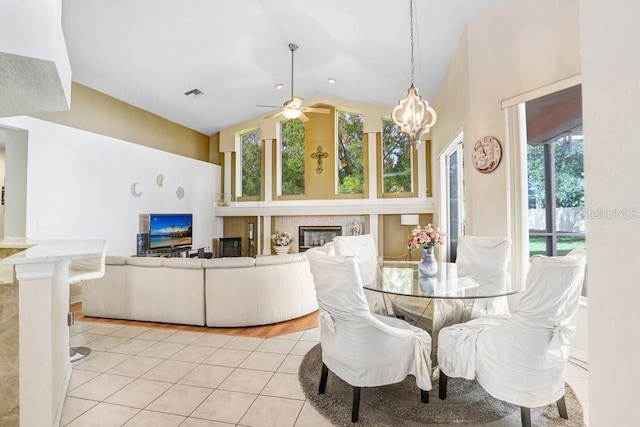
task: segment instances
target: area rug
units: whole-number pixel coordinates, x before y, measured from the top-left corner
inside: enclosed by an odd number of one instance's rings
[[[506,426],[520,426],[520,408],[493,398],[482,389],[477,382],[454,378],[448,380],[448,396],[446,400],[439,400],[437,385],[429,392],[429,404],[422,404],[414,376],[409,376],[403,382],[382,387],[362,388],[361,395],[358,426],[394,427],[403,426],[450,426],[469,425],[493,427]],[[321,348],[319,343],[305,355],[299,369],[299,380],[306,396],[317,411],[337,426],[351,425],[352,387],[330,372],[325,393],[319,396],[318,390],[321,368]],[[568,420],[560,418],[555,404],[531,410],[532,426],[551,426],[584,427],[584,418],[582,408],[573,390],[567,385],[565,398],[569,415]]]

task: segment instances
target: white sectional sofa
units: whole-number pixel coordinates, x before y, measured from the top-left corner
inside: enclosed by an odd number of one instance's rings
[[[301,254],[285,255],[231,258],[203,260],[205,271],[205,301],[207,326],[218,327],[259,325],[281,322],[308,314],[318,309],[314,285],[307,258]]]
[[[298,254],[239,258],[204,259],[107,256],[104,278],[83,282],[83,312],[86,316],[207,326],[226,327],[248,326],[275,323],[299,317],[318,310],[313,282],[306,257]]]

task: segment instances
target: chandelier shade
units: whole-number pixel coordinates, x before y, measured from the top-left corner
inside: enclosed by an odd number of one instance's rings
[[[399,127],[400,131],[407,135],[412,146],[417,149],[421,142],[420,139],[437,121],[437,115],[435,111],[422,97],[415,86],[414,73],[415,69],[414,62],[413,12],[413,0],[409,0],[410,4],[410,32],[411,54],[411,85],[408,90],[407,96],[399,101],[399,104],[392,110],[392,121]]]

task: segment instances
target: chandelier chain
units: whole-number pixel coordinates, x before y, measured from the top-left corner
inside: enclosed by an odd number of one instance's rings
[[[414,68],[415,70],[414,61],[414,41],[413,18],[413,0],[410,0],[410,34],[411,56],[411,81],[412,87],[415,83],[414,78]]]

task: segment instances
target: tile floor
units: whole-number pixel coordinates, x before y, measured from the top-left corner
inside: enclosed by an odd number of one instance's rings
[[[73,371],[63,411],[61,425],[73,427],[120,426],[146,426],[217,427],[230,426],[320,427],[332,425],[320,416],[305,398],[297,379],[297,370],[304,354],[320,340],[318,328],[269,339],[227,336],[204,333],[96,323],[77,322],[71,329],[71,346],[87,345],[93,349],[88,357],[73,363]],[[588,371],[570,364],[568,380],[588,412]]]

